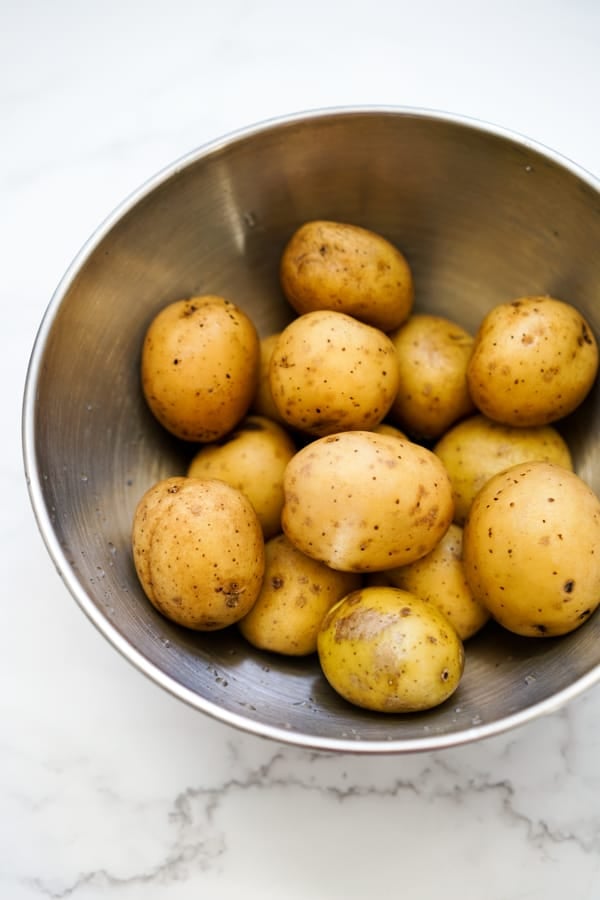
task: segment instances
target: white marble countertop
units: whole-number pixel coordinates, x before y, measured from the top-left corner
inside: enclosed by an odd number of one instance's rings
[[[0,359],[4,441],[0,457],[3,636],[0,661],[0,900],[173,898],[329,900],[384,896],[455,900],[597,900],[600,896],[600,688],[593,689],[563,710],[498,738],[439,753],[377,758],[316,754],[258,739],[215,722],[164,693],[119,656],[90,624],[61,583],[41,542],[26,494],[20,448],[21,399],[27,361],[36,330],[58,280],[86,238],[121,199],[161,167],[209,139],[266,117],[313,107],[364,103],[417,105],[476,116],[529,135],[600,175],[600,6],[593,0],[480,3],[473,0],[334,2],[307,0],[298,8],[276,0],[188,0],[87,3],[7,0],[0,9],[0,225],[3,350]]]

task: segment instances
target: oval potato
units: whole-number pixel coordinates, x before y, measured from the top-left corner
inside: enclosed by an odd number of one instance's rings
[[[399,249],[377,233],[355,225],[328,221],[312,221],[304,224],[293,234],[282,255],[280,267],[280,280],[285,295],[292,306],[300,314],[325,309],[345,313],[384,331],[389,331],[399,326],[410,314],[414,300],[413,278],[408,262]]]
[[[435,548],[424,557],[411,564],[393,569],[383,573],[388,579],[391,585],[406,590],[426,602],[431,603],[445,615],[453,626],[461,640],[465,641],[479,632],[490,618],[490,612],[474,598],[466,579],[462,562],[462,530],[457,524],[452,524]]]
[[[473,337],[461,326],[441,316],[420,314],[411,316],[403,325],[390,334],[398,358],[400,385],[389,414],[390,419],[416,439],[435,439],[445,432],[453,423],[472,412],[475,408],[468,389],[466,373],[473,345]]]
[[[148,599],[163,615],[180,625],[196,630],[209,631],[223,628],[236,622],[250,610],[260,591],[264,569],[264,542],[260,523],[248,499],[239,491],[222,481],[175,477],[162,480],[147,491],[138,503],[134,516],[132,538],[134,564],[141,584]]]
[[[473,500],[477,493],[490,478],[513,465],[534,460],[552,462],[571,470],[573,466],[570,451],[564,439],[553,426],[521,427],[503,425],[482,415],[476,415],[462,421],[451,428],[433,447],[433,451],[444,464],[452,484],[455,508],[454,521],[462,526],[466,519]]]
[[[453,513],[451,484],[443,465],[435,455],[421,446],[391,436],[362,431],[349,431],[315,440],[299,451],[288,464],[284,478],[283,530],[291,542],[307,555],[322,561],[334,569],[365,572],[391,568],[414,561],[432,550],[450,525]]]
[[[348,701],[360,707],[387,713],[402,713],[426,710],[443,703],[458,687],[464,668],[464,652],[462,642],[444,615],[432,605],[424,602],[410,593],[393,587],[369,587],[351,593],[336,604],[325,616],[318,637],[319,660],[325,677],[333,689]]]
[[[321,436],[344,430],[370,429],[380,423],[388,412],[398,388],[398,364],[392,343],[383,332],[340,312],[316,311],[298,317],[283,330],[273,352],[270,368],[270,382],[273,399],[280,414],[289,426],[316,436]]]
[[[569,633],[589,618],[600,602],[600,501],[589,487],[575,474],[558,465],[537,461],[511,467],[490,479],[475,498],[464,530],[463,561],[466,577],[474,596],[502,626],[519,635],[538,637],[556,636]]]
[[[246,314],[227,299],[212,294],[171,302],[156,315],[146,332],[142,349],[141,372],[143,394],[153,414],[166,429],[179,438],[189,441],[206,442],[217,440],[236,426],[246,414],[256,391],[259,369],[259,339],[255,327]]]
[[[298,656],[314,653],[317,648],[317,635],[325,614],[339,599],[361,586],[361,575],[334,571],[322,563],[308,557],[292,545],[284,535],[278,535],[266,543],[266,563],[262,589],[250,612],[239,623],[239,628],[243,636],[255,647],[277,653]]]
[[[598,347],[590,326],[578,311],[569,304],[549,296],[529,296],[496,306],[484,318],[477,332],[467,375],[470,393],[478,409],[490,418],[505,424],[516,426],[535,426],[549,424],[569,414],[583,401],[594,381],[598,366]]]
[[[296,452],[296,447],[288,433],[276,423],[264,417],[248,416],[218,444],[207,444],[200,448],[191,461],[187,474],[192,477],[221,479],[246,494],[257,514],[266,540],[281,532],[281,513],[283,506],[283,477],[287,464]]]

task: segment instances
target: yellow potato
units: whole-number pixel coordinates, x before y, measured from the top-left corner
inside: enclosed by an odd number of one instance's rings
[[[455,508],[454,521],[460,525],[464,524],[475,495],[492,476],[515,464],[536,460],[551,462],[561,465],[572,471],[573,466],[570,451],[565,441],[553,426],[521,427],[502,425],[482,415],[475,415],[457,424],[447,432],[434,447],[433,451],[444,463],[452,484]]]
[[[264,417],[247,416],[238,427],[218,444],[211,444],[201,447],[192,460],[188,469],[188,475],[193,477],[221,479],[245,494],[256,511],[266,540],[282,531],[280,518],[283,505],[283,477],[286,466],[296,451],[295,445],[288,433],[276,423]]]
[[[546,296],[530,296],[496,306],[485,316],[475,337],[475,342],[467,373],[470,393],[478,409],[487,416],[501,423],[517,426],[535,426],[549,424],[569,414],[582,402],[593,384],[598,366],[598,347],[590,326],[574,307],[560,300]]]
[[[318,311],[299,316],[284,329],[277,342],[271,359],[270,380],[273,399],[280,414],[290,426],[313,435],[320,436],[344,430],[369,429],[380,423],[388,412],[398,388],[398,364],[392,343],[383,332],[340,312]]]
[[[445,615],[453,626],[459,637],[464,641],[476,634],[490,618],[489,611],[475,599],[466,580],[462,560],[462,529],[453,523],[432,552],[412,564],[390,570],[385,573],[391,585],[408,591],[426,602],[431,603]]]
[[[416,439],[438,439],[454,422],[474,411],[474,406],[467,385],[466,373],[473,345],[473,338],[464,328],[443,317],[423,314],[410,317],[407,322],[390,334],[398,357],[400,380],[400,387],[390,410],[390,419]]]
[[[281,534],[266,543],[266,563],[263,586],[256,602],[250,611],[239,623],[240,632],[254,647],[282,654],[299,656],[314,653],[317,648],[317,635],[324,616],[339,599],[360,587],[361,577],[357,574],[337,572],[300,552]]]
[[[396,427],[387,423],[381,423],[372,429],[371,429],[374,433],[387,435],[394,436],[403,440],[409,440],[406,434]]]
[[[260,365],[258,385],[251,407],[251,412],[256,415],[263,416],[281,424],[284,422],[273,400],[270,383],[270,366],[272,355],[280,333],[269,334],[260,340]]]
[[[577,475],[558,465],[537,461],[515,466],[495,476],[483,487],[474,500],[464,531],[463,560],[466,577],[475,598],[489,609],[492,616],[507,629],[520,635],[541,637],[562,635],[572,631],[589,618],[600,602],[600,501],[593,492]]]
[[[413,306],[414,290],[411,270],[404,256],[395,246],[378,234],[354,225],[328,221],[314,221],[303,224],[293,235],[282,254],[280,270],[282,288],[292,307],[300,314],[325,309],[345,313],[384,331],[392,330],[406,320]]]
[[[462,642],[444,615],[431,604],[427,604],[410,593],[393,587],[369,587],[352,593],[337,603],[325,616],[318,638],[319,659],[325,677],[335,691],[354,705],[381,712],[400,713],[428,710],[444,702],[458,687],[464,668],[464,652]]]
[[[166,429],[181,439],[198,442],[209,442],[219,439],[237,425],[246,414],[256,391],[259,369],[259,339],[255,328],[249,317],[228,300],[213,294],[173,302],[159,312],[149,326],[143,342],[141,368],[142,387],[145,398],[153,414]]]
[[[443,465],[434,454],[419,445],[390,436],[363,431],[349,431],[315,440],[298,452],[288,464],[284,478],[284,508],[282,514],[282,527],[289,540],[305,554],[322,561],[334,569],[365,572],[391,568],[414,561],[432,550],[450,525],[453,514],[452,492],[450,482]]]
[[[250,503],[242,493],[221,481],[176,477],[160,481],[146,492],[136,507],[132,533],[133,559],[140,582],[150,602],[165,616],[178,624],[197,630],[210,631],[225,627],[236,622],[250,610],[260,591],[264,569],[264,541],[259,521]]]

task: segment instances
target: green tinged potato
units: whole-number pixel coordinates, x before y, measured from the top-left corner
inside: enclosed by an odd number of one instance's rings
[[[300,314],[325,309],[345,313],[384,331],[389,331],[399,326],[410,314],[415,299],[412,275],[408,262],[397,248],[381,236],[369,230],[353,225],[328,221],[312,221],[304,224],[293,234],[283,253],[280,268],[281,285],[290,304]]]
[[[445,616],[431,604],[427,604],[410,593],[393,587],[367,587],[352,593],[337,603],[325,616],[318,638],[318,653],[324,675],[334,690],[354,705],[381,712],[402,713],[430,709],[445,701],[457,688],[464,669],[464,653],[462,643]]]
[[[480,491],[474,501],[464,530],[463,561],[466,578],[474,596],[502,626],[517,634],[536,637],[558,636],[572,631],[588,619],[600,602],[600,501],[589,487],[576,475],[560,466],[538,461],[515,466],[493,477]]]

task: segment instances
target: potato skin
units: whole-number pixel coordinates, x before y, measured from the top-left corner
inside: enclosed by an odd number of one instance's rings
[[[392,343],[384,333],[345,314],[333,311],[316,311],[298,317],[283,330],[273,352],[270,368],[270,382],[273,399],[280,414],[289,426],[315,436],[321,436],[344,430],[369,429],[380,423],[388,412],[398,388],[398,364]]]
[[[573,467],[570,451],[564,439],[552,425],[521,427],[503,425],[480,414],[468,418],[452,427],[433,447],[433,451],[444,463],[452,484],[455,508],[454,521],[460,525],[464,524],[475,495],[491,477],[513,465],[534,460],[553,462],[572,471]]]
[[[431,603],[445,615],[453,626],[461,640],[465,641],[476,634],[490,618],[490,612],[474,598],[466,579],[462,562],[462,528],[453,523],[435,548],[423,558],[411,564],[393,569],[383,573],[391,585],[406,590],[426,602]]]
[[[298,452],[288,464],[284,478],[283,530],[291,542],[307,555],[322,561],[334,569],[365,572],[391,568],[414,561],[429,552],[441,538],[453,519],[452,487],[442,464],[428,449],[392,436],[362,431],[350,431],[322,438],[312,442]]]
[[[445,616],[430,604],[425,603],[410,593],[393,587],[367,587],[352,593],[337,603],[325,616],[318,638],[319,660],[325,677],[334,690],[354,705],[376,711],[388,713],[403,713],[427,710],[444,702],[458,687],[464,668],[464,652],[462,643]]]
[[[244,495],[222,481],[179,477],[165,479],[150,488],[139,501],[134,517],[132,536],[133,559],[140,582],[150,602],[167,618],[190,629],[212,631],[231,625],[248,612],[258,596],[264,571],[264,541],[259,521],[250,503]]]
[[[598,366],[598,347],[590,326],[574,307],[560,300],[546,296],[528,296],[495,307],[485,316],[475,337],[475,342],[467,373],[469,389],[474,402],[482,413],[501,423],[517,426],[535,426],[549,424],[569,414],[582,402],[593,384]]]
[[[270,366],[272,355],[280,333],[276,332],[260,339],[260,360],[258,385],[250,409],[251,414],[262,416],[280,424],[285,424],[284,420],[280,414],[273,400],[270,382]]]
[[[281,513],[283,506],[283,478],[286,466],[296,451],[296,446],[287,432],[275,422],[261,416],[247,416],[234,431],[229,433],[220,443],[203,445],[194,456],[188,468],[188,475],[192,477],[221,479],[242,492],[247,496],[256,512],[267,540],[281,531]]]
[[[466,578],[475,597],[502,626],[519,635],[538,637],[558,636],[571,632],[588,619],[600,602],[600,501],[589,487],[575,474],[555,464],[536,461],[512,467],[489,480],[475,498],[464,530],[463,561]]]
[[[294,309],[300,314],[322,309],[327,309],[345,313],[384,331],[389,331],[399,326],[410,314],[414,300],[413,278],[408,262],[400,250],[380,235],[359,226],[336,222],[319,220],[305,223],[293,234],[282,255],[280,267],[280,280],[285,295]]]
[[[396,351],[399,365],[400,385],[389,414],[391,420],[415,439],[435,439],[444,433],[454,422],[474,411],[474,405],[469,392],[466,375],[474,341],[472,335],[459,325],[441,316],[420,314],[411,316],[401,327],[389,334]]]
[[[246,314],[227,299],[212,294],[172,302],[158,313],[147,330],[142,347],[141,376],[143,393],[152,413],[165,428],[177,437],[187,441],[206,442],[217,440],[233,428],[245,416],[256,391],[259,369],[259,339],[255,327]]]
[[[361,586],[361,575],[334,571],[322,563],[308,557],[292,545],[284,535],[280,534],[268,541],[265,547],[266,563],[262,589],[250,612],[239,623],[239,628],[243,636],[253,645],[261,649],[286,655],[301,656],[316,652],[318,632],[325,614],[341,598]]]

